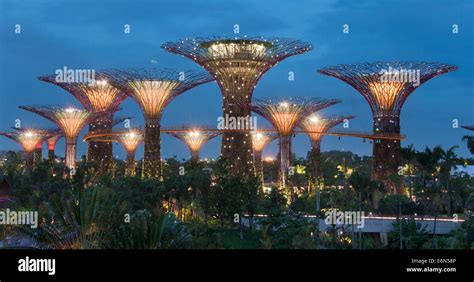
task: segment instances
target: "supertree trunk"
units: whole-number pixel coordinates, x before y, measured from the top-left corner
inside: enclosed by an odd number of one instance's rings
[[[38,143],[34,151],[34,165],[36,166],[41,163],[42,159],[42,143]]]
[[[290,152],[291,142],[291,135],[289,136],[280,136],[280,168],[279,172],[280,176],[280,188],[284,190],[285,189],[287,188],[288,179],[288,175],[290,164],[291,150]]]
[[[135,162],[135,151],[127,151],[126,154],[126,164],[125,175],[128,176],[134,176],[136,175]]]
[[[87,158],[89,161],[93,161],[97,162],[99,168],[99,172],[103,173],[110,170],[112,163],[113,150],[111,142],[98,142],[91,140],[88,146]],[[92,121],[89,125],[89,132],[98,131],[112,131],[113,116],[113,112],[102,116]]]
[[[318,179],[319,179],[321,175],[320,170],[321,172],[321,157],[320,142],[312,142],[311,150],[309,154],[309,186],[310,194],[313,189],[315,189],[318,184]]]
[[[379,139],[374,140],[373,153],[373,179],[384,181],[386,192],[390,194],[397,194],[400,190],[400,181],[395,180],[402,177],[398,175],[399,168],[402,164],[401,157],[401,145],[399,140]],[[400,121],[399,117],[389,116],[382,116],[378,117],[374,117],[374,128],[375,136],[378,132],[400,134]]]
[[[143,163],[142,178],[144,178],[161,180],[161,163],[160,140],[160,127],[159,118],[147,118],[145,124],[144,154]]]
[[[261,187],[262,191],[260,192],[263,192],[264,182],[263,161],[262,163],[262,151],[256,152],[254,150],[254,162],[256,174],[259,179],[260,179],[261,183]]]
[[[252,140],[249,132],[224,132],[222,136],[222,141],[221,150],[222,158],[226,159],[232,166],[232,174],[243,177],[255,174],[254,170],[252,154]],[[227,93],[222,89],[221,89],[224,94],[223,111],[223,117],[231,119],[233,117],[237,120],[247,117],[250,122],[251,112],[249,108],[232,102],[231,98],[233,94]],[[248,129],[249,124],[241,124],[239,126]],[[250,99],[246,99],[246,104],[250,103]],[[237,95],[246,95],[244,94],[234,94]]]
[[[70,169],[71,170],[75,170],[76,166],[76,144],[77,142],[75,138],[66,138],[66,146],[65,161],[66,167]]]
[[[29,174],[33,170],[34,162],[34,151],[24,151],[25,169],[25,174]]]
[[[48,148],[48,159],[49,161],[53,161],[55,156],[55,151],[54,147],[52,148]]]
[[[191,156],[191,160],[194,162],[199,162],[199,150],[190,150]]]

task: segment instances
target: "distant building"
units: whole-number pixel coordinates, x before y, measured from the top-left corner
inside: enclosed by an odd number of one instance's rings
[[[456,165],[455,168],[451,168],[451,175],[453,175],[457,174],[462,176],[467,174],[468,175],[471,177],[474,177],[474,165],[469,165],[465,166],[461,165]]]

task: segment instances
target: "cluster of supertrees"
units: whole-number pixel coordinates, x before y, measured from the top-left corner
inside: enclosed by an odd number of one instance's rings
[[[93,83],[82,82],[72,83],[57,82],[54,75],[38,77],[39,79],[56,85],[64,89],[80,101],[84,109],[69,107],[24,106],[20,108],[36,113],[52,121],[59,128],[52,130],[34,129],[18,130],[2,134],[20,143],[25,151],[26,168],[31,169],[33,165],[33,153],[46,140],[50,151],[49,158],[54,158],[54,145],[60,137],[64,136],[66,141],[65,164],[72,171],[76,165],[76,145],[78,136],[84,126],[89,125],[89,132],[84,139],[88,141],[87,159],[98,162],[104,172],[110,169],[113,155],[111,142],[121,142],[127,153],[126,175],[135,175],[135,152],[140,143],[144,142],[142,178],[162,179],[160,135],[163,130],[160,121],[164,109],[175,97],[196,86],[216,80],[223,97],[223,117],[234,118],[250,117],[253,111],[268,120],[272,127],[268,130],[237,129],[211,130],[198,126],[183,125],[182,130],[166,132],[182,141],[189,147],[193,161],[199,161],[199,152],[204,143],[222,133],[221,155],[229,164],[229,171],[237,176],[263,175],[261,154],[266,145],[279,138],[279,186],[284,189],[287,184],[291,152],[291,140],[294,133],[306,132],[311,140],[311,155],[313,160],[309,174],[314,183],[318,171],[321,139],[332,127],[355,117],[351,116],[323,116],[319,111],[341,101],[335,99],[290,97],[286,98],[252,99],[253,93],[260,78],[271,68],[286,58],[312,50],[311,44],[297,40],[279,38],[245,37],[239,38],[196,38],[164,43],[162,47],[169,52],[181,55],[192,60],[208,72],[178,71],[169,69],[131,70],[112,70],[100,71]],[[349,84],[362,94],[369,104],[373,114],[373,178],[382,179],[397,172],[401,164],[400,151],[400,112],[407,97],[420,85],[435,76],[455,70],[453,65],[419,62],[378,62],[352,65],[341,65],[319,69],[320,73],[338,78]],[[145,121],[144,129],[136,128],[114,131],[114,115],[126,97],[131,97],[141,108]],[[382,69],[408,69],[421,71],[419,84],[412,82],[382,82]]]

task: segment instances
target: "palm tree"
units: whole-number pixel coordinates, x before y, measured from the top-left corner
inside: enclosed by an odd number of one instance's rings
[[[456,166],[456,162],[458,159],[454,151],[455,150],[460,147],[458,146],[453,146],[446,150],[447,151],[442,150],[441,155],[442,164],[441,168],[441,172],[444,177],[446,183],[446,187],[448,191],[449,202],[448,209],[448,214],[450,215],[452,214],[453,206],[452,192],[451,181],[451,168],[455,167]]]
[[[432,150],[426,147],[424,152],[419,152],[416,154],[416,158],[422,172],[423,186],[425,190],[427,189],[426,182],[427,178],[431,176],[433,179],[436,172],[436,168],[440,159],[441,159],[442,149],[440,146],[437,146]]]
[[[413,147],[413,144],[410,144],[410,145],[406,147],[401,149],[401,153],[403,160],[405,160],[407,164],[408,168],[409,178],[409,194],[411,200],[412,198],[412,193],[413,195],[412,186],[412,173],[413,175],[412,167],[412,163],[416,156],[417,152]]]

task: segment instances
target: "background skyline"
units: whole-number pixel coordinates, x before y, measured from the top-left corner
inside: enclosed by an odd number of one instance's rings
[[[166,52],[159,45],[186,37],[233,36],[234,24],[240,24],[240,35],[293,38],[312,43],[313,51],[287,58],[263,76],[254,92],[254,98],[281,96],[298,96],[336,98],[343,102],[321,112],[328,114],[355,115],[349,130],[371,131],[371,112],[368,104],[357,91],[342,81],[319,74],[317,70],[330,65],[377,61],[408,60],[425,60],[458,65],[457,71],[436,77],[424,84],[407,99],[401,114],[401,132],[407,136],[402,145],[414,144],[418,150],[439,145],[445,148],[459,144],[458,155],[466,157],[471,156],[461,138],[470,132],[462,128],[452,129],[452,119],[458,119],[460,125],[474,124],[473,67],[474,59],[473,50],[474,2],[468,0],[455,3],[423,0],[415,3],[408,1],[283,1],[180,1],[89,1],[1,1],[0,6],[0,130],[8,131],[18,117],[24,126],[40,126],[53,127],[52,123],[34,114],[18,109],[20,105],[52,104],[81,106],[74,97],[57,86],[37,80],[38,76],[54,73],[57,68],[134,68],[169,67],[180,70],[202,70],[200,66],[188,59]],[[163,112],[162,126],[185,123],[217,124],[217,117],[222,115],[222,97],[216,83],[212,82],[193,89],[175,98]],[[322,142],[322,151],[347,149],[360,155],[371,155],[373,145],[358,138],[326,136]],[[188,149],[179,140],[162,133],[162,153],[165,158],[175,155],[186,160],[190,157]],[[139,108],[131,98],[127,98],[117,115],[131,115],[133,127],[143,124],[143,117]],[[293,141],[292,151],[298,156],[305,156],[311,145],[305,134],[299,134]],[[220,137],[206,143],[201,152],[201,157],[218,157],[220,150]],[[0,150],[19,150],[20,146],[6,138],[0,138]],[[262,156],[276,155],[278,141],[273,141]],[[85,154],[87,146],[82,140],[84,129],[78,141],[78,157]],[[123,159],[125,154],[121,144],[114,144],[114,153]],[[58,155],[64,155],[64,138],[55,149]],[[452,24],[459,25],[459,34],[452,34]],[[15,24],[21,24],[21,34],[14,34]],[[125,23],[131,26],[130,35],[123,32]],[[349,35],[342,32],[343,24],[349,24]],[[137,159],[141,159],[144,150],[142,145],[137,152]],[[287,74],[294,71],[295,81],[289,81]]]

